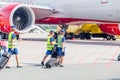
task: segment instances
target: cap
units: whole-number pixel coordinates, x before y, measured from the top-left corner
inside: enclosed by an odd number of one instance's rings
[[[16,26],[11,26],[11,28],[16,28]]]
[[[54,32],[54,30],[50,30],[50,34],[52,32]]]
[[[65,33],[65,31],[63,30],[61,30],[59,31]]]

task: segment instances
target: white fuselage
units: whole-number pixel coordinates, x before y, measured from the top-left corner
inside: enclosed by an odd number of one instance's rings
[[[62,13],[60,13],[52,16],[56,17],[71,18],[86,19],[98,20],[111,21],[116,21],[120,22],[120,4],[119,6],[120,0],[38,0],[37,5],[43,5],[52,7],[61,12]]]
[[[96,20],[109,21],[113,21],[120,22],[120,4],[119,6],[120,0],[36,0],[32,1],[33,3],[33,4],[37,5],[48,6],[54,8],[55,10],[61,12],[54,15],[49,16],[51,17],[55,17],[66,18],[70,18],[85,19]]]

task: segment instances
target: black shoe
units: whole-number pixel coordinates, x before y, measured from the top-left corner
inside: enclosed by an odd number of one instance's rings
[[[55,63],[55,66],[58,66],[58,63]]]
[[[44,62],[41,62],[41,65],[44,66]]]
[[[62,65],[60,65],[60,67],[65,67]]]
[[[60,65],[60,59],[57,64],[58,65]]]
[[[17,66],[17,68],[22,68],[24,66]]]
[[[6,66],[7,69],[10,69],[12,67]]]
[[[51,66],[47,64],[46,63],[46,68],[51,68]]]

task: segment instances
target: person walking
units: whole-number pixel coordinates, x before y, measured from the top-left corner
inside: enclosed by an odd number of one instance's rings
[[[59,33],[59,35],[57,39],[58,52],[58,65],[59,63],[60,67],[65,67],[63,65],[63,61],[65,54],[65,39],[64,34],[65,36],[65,31],[63,30],[62,29]]]
[[[16,26],[11,26],[11,32],[9,33],[8,40],[8,52],[12,53],[11,52],[13,53],[11,54],[14,54],[16,59],[17,67],[17,68],[21,68],[22,67],[19,63],[18,52],[18,50],[16,46],[16,38],[17,38],[15,34],[16,28]],[[9,64],[9,60],[6,66],[6,68],[10,68]]]
[[[45,55],[41,63],[42,66],[44,66],[44,63],[46,59],[50,54],[51,56],[52,50],[53,48],[55,43],[54,40],[54,31],[52,30],[50,30],[47,40],[47,50]]]

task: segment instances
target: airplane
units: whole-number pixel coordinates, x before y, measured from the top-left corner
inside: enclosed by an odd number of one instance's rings
[[[97,23],[103,31],[104,32],[114,35],[120,35],[120,27],[119,29],[120,18],[119,13],[120,15],[120,4],[119,6],[120,1],[118,0],[36,0],[32,1],[34,2],[33,4],[29,3],[30,4],[19,3],[20,1],[23,2],[25,1],[21,0],[17,0],[19,1],[12,0],[10,2],[10,0],[6,2],[1,1],[0,4],[0,23],[1,21],[0,28],[1,32],[8,33],[10,32],[10,29],[12,25],[14,25],[18,28],[16,28],[18,34],[21,33],[25,33],[29,31],[34,24],[65,24],[67,25],[72,24],[91,23]],[[109,28],[112,27],[112,29]],[[31,0],[27,0],[29,1]]]

